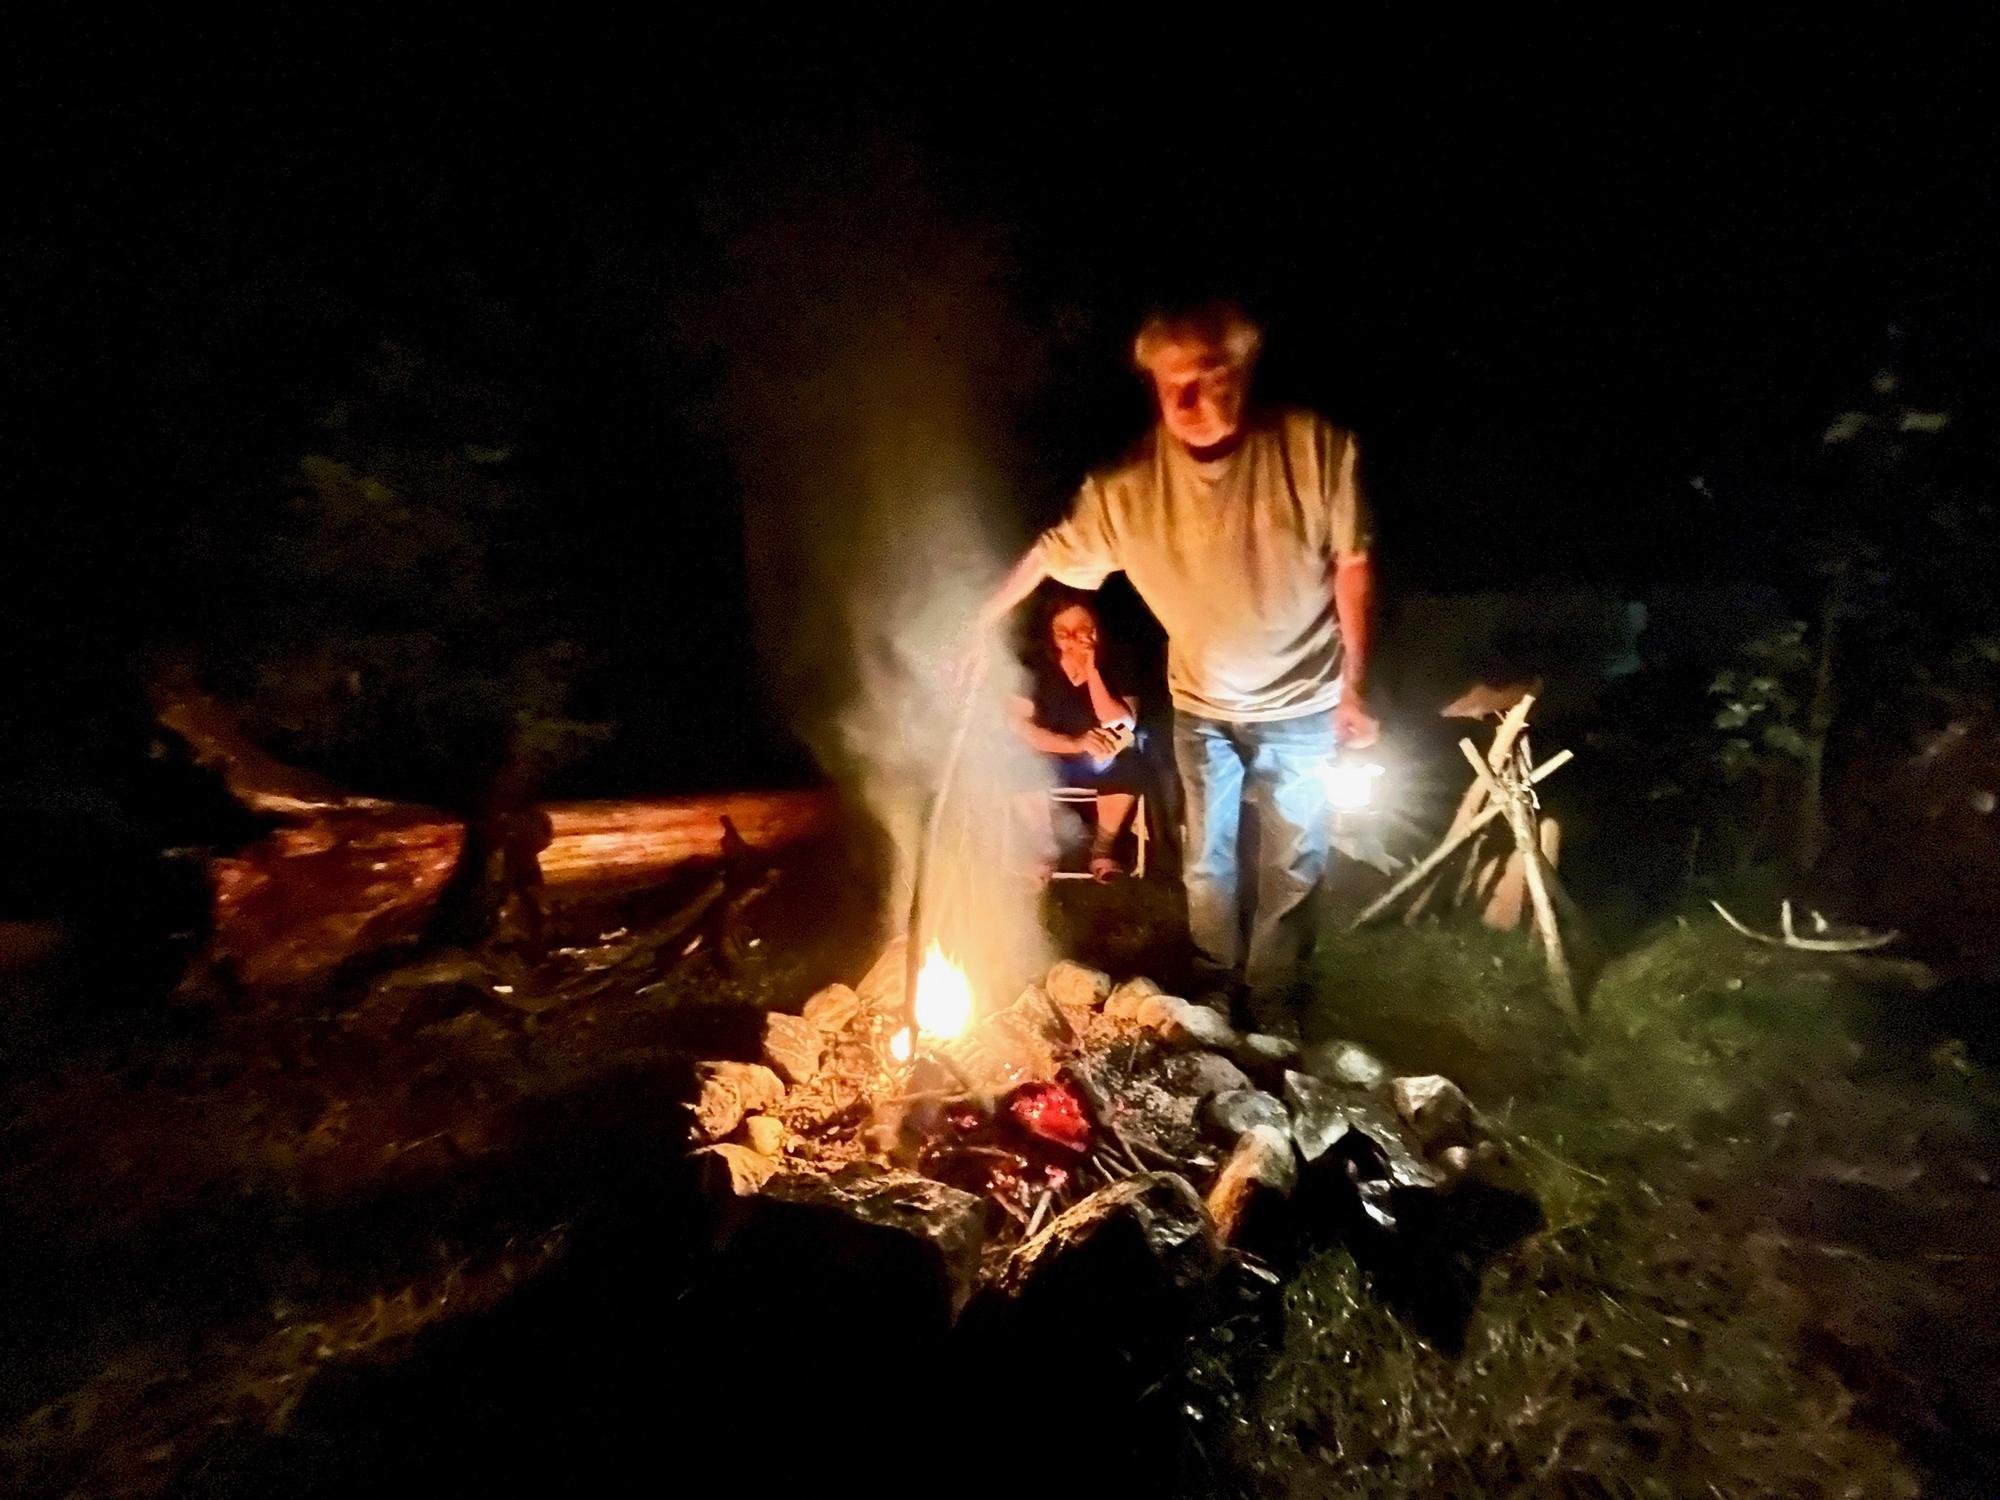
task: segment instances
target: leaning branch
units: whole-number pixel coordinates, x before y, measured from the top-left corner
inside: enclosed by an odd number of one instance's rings
[[[1479,831],[1503,815],[1501,806],[1489,804],[1466,825],[1447,837],[1441,844],[1348,923],[1350,930],[1360,928],[1390,909],[1407,892],[1420,883]],[[1528,784],[1537,784],[1573,759],[1571,750],[1563,749],[1537,767],[1527,778]]]

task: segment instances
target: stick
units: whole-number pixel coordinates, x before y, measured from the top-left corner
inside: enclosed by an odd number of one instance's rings
[[[1777,937],[1757,932],[1741,922],[1713,898],[1710,903],[1732,929],[1749,939],[1767,945],[1791,948],[1800,951],[1835,953],[1864,952],[1882,948],[1897,940],[1900,934],[1894,930],[1853,939],[1818,939],[1793,936]],[[1786,926],[1791,926],[1786,912]]]
[[[1459,740],[1459,748],[1506,819],[1521,854],[1536,925],[1545,950],[1553,991],[1559,1007],[1573,1018],[1577,1013],[1574,982],[1567,960],[1550,889],[1552,880],[1541,855],[1533,814],[1519,788],[1497,779],[1468,738]]]
[[[1026,1230],[1026,1237],[1031,1238],[1035,1235],[1052,1200],[1053,1190],[1046,1187],[1041,1194]]]
[[[917,1015],[918,981],[922,955],[921,928],[923,891],[941,820],[939,816],[951,790],[972,719],[984,667],[983,660],[966,683],[938,785],[925,810],[913,864],[904,967],[906,1024],[910,1040],[909,1057],[913,1067],[918,1053],[919,1033]]]
[[[1488,765],[1496,770],[1505,762],[1522,730],[1536,700],[1535,694],[1525,694],[1503,718],[1496,729],[1487,756]],[[1484,786],[1475,778],[1464,794],[1445,835],[1446,839],[1464,829],[1477,814],[1485,797]],[[1438,884],[1431,884],[1417,894],[1406,913],[1406,921],[1414,921],[1438,892]]]
[[[1349,922],[1349,930],[1355,930],[1373,920],[1391,907],[1408,891],[1447,859],[1470,838],[1501,815],[1503,811],[1497,806],[1488,806],[1466,827],[1448,839]],[[1572,751],[1564,749],[1536,768],[1528,778],[1530,783],[1538,783],[1573,759]]]
[[[1076,1082],[1097,1121],[1123,1152],[1137,1172],[1147,1170],[1138,1152],[1116,1121],[1105,1097],[1079,1058],[1071,1058],[1064,1068]]]

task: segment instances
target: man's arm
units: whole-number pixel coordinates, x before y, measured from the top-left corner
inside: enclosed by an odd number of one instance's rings
[[[979,610],[974,620],[972,636],[958,662],[958,674],[968,680],[985,660],[988,643],[1008,614],[1051,576],[1080,588],[1096,588],[1118,565],[1100,486],[1093,480],[1084,481],[1065,519],[1044,533],[1024,552]]]
[[[1375,593],[1371,554],[1364,552],[1341,558],[1336,565],[1334,580],[1335,609],[1344,649],[1342,677],[1345,692],[1365,699],[1374,619]]]
[[[1337,559],[1333,580],[1334,607],[1344,649],[1341,699],[1335,711],[1335,726],[1343,745],[1364,749],[1379,737],[1379,724],[1367,707],[1367,672],[1370,656],[1374,618],[1374,583],[1371,554],[1359,551]]]
[[[1023,601],[1029,597],[1050,574],[1041,544],[1038,540],[1030,546],[1013,566],[981,607],[975,619],[975,628],[982,636],[992,631]]]

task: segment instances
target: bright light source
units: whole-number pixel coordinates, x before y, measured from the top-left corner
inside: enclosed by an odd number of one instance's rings
[[[927,1038],[948,1039],[962,1034],[971,1023],[974,1009],[973,992],[965,972],[946,957],[935,941],[927,951],[917,980],[916,1019],[919,1033]],[[909,1029],[904,1027],[889,1038],[890,1055],[898,1062],[908,1061],[912,1053],[912,1041]]]
[[[927,951],[918,979],[915,1018],[920,1034],[949,1039],[959,1035],[970,1025],[974,1007],[973,992],[964,971],[945,957],[939,945],[934,942]]]
[[[1352,812],[1372,805],[1376,781],[1386,772],[1380,763],[1337,760],[1327,766],[1323,773],[1330,800],[1336,810]]]

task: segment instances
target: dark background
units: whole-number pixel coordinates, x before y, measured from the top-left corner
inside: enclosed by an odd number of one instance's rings
[[[1768,577],[1785,566],[1797,486],[1827,421],[1893,361],[1911,402],[1977,410],[1994,392],[1992,46],[1962,27],[1479,30],[1349,23],[1316,29],[1219,17],[1183,35],[1163,20],[1142,39],[1025,21],[983,33],[694,25],[401,38],[332,23],[279,35],[95,30],[17,53],[9,254],[9,774],[124,756],[139,682],[163,648],[238,663],[312,607],[273,589],[270,542],[327,404],[347,399],[388,340],[503,396],[521,501],[496,522],[494,591],[580,650],[572,708],[613,728],[555,775],[558,791],[644,791],[810,774],[758,669],[741,519],[759,504],[756,417],[729,395],[746,377],[782,408],[802,358],[760,326],[773,224],[831,285],[891,246],[910,247],[893,274],[922,278],[930,240],[976,244],[1004,312],[934,346],[940,368],[998,360],[992,462],[1014,504],[1000,530],[1019,537],[1056,513],[1084,466],[1113,456],[1146,418],[1124,351],[1136,317],[1158,298],[1218,290],[1240,295],[1271,327],[1264,390],[1314,404],[1363,435],[1389,591]],[[865,232],[814,233],[798,205],[878,189],[885,161],[919,187],[886,191]],[[418,794],[435,790],[391,748],[336,768]],[[422,396],[397,419],[421,428],[434,414]]]

